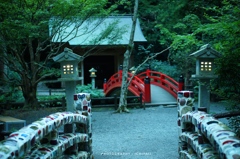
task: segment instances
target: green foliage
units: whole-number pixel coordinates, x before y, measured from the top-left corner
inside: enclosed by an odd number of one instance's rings
[[[212,84],[218,87],[214,88],[220,94],[224,94],[225,98],[239,102],[237,99],[239,93],[234,89],[239,88],[239,78],[237,70],[239,70],[239,64],[238,60],[239,58],[240,24],[240,8],[239,3],[235,0],[226,0],[220,1],[214,0],[210,2],[197,0],[198,1],[191,1],[185,0],[169,3],[169,1],[162,1],[161,3],[155,4],[153,0],[141,2],[142,6],[148,6],[148,8],[159,8],[151,12],[150,10],[142,8],[143,12],[141,12],[143,24],[143,28],[148,38],[150,33],[147,29],[152,30],[151,34],[161,35],[157,37],[161,46],[166,47],[170,45],[172,46],[168,56],[169,61],[172,65],[176,65],[179,71],[185,75],[189,76],[195,72],[195,59],[193,59],[188,55],[198,50],[203,44],[210,43],[218,51],[226,55],[223,56],[222,60],[217,63],[218,67],[216,73],[221,77]],[[151,19],[144,21],[145,17],[154,17]],[[155,16],[149,16],[155,12],[156,12]],[[146,24],[149,28],[144,29]],[[226,96],[226,91],[229,92]]]
[[[228,1],[224,0],[221,7],[215,6],[217,7],[206,8],[211,11],[216,15],[212,16],[206,13],[205,16],[209,21],[209,23],[202,26],[195,32],[204,34],[204,36],[212,41],[213,45],[219,52],[224,55],[218,60],[216,62],[217,65],[216,72],[219,76],[218,80],[215,80],[215,92],[221,97],[230,101],[233,105],[232,110],[234,107],[240,110],[237,106],[240,102],[239,98],[240,94],[239,88],[240,86],[239,82],[240,78],[239,69],[240,69],[240,65],[239,61],[240,57],[240,36],[239,38],[240,30],[239,26],[240,24],[240,4],[232,0]]]
[[[176,32],[183,32],[187,29],[187,25],[186,25],[183,23],[180,22],[175,25],[173,27]],[[164,44],[164,43],[163,42],[163,44]]]
[[[201,17],[196,13],[194,9],[189,9],[189,6],[195,6],[198,8],[201,3],[195,2],[194,3],[186,0],[174,1],[170,3],[167,0],[157,4],[155,4],[153,0],[148,2],[144,1],[142,5],[147,6],[156,7],[157,16],[155,16],[153,24],[154,26],[149,25],[149,20],[146,24],[151,27],[148,28],[155,31],[150,33],[153,34],[158,35],[156,40],[158,41],[161,47],[167,47],[171,46],[172,47],[169,52],[168,56],[169,64],[178,66],[178,72],[188,78],[190,72],[193,73],[195,72],[195,60],[188,56],[193,52],[197,50],[202,44],[199,40],[199,35],[194,34],[194,32],[201,24]],[[149,10],[142,9],[146,11],[140,12],[140,15],[147,11],[149,14],[154,13]],[[146,34],[149,35],[149,33]]]
[[[0,103],[13,102],[23,102],[24,100],[23,94],[20,87],[20,75],[15,72],[10,70],[8,71],[7,71],[5,75],[6,79],[2,79],[0,83],[1,84],[2,94],[0,96]]]
[[[54,75],[56,77],[60,77],[61,73],[61,70],[58,68],[49,68],[47,67],[41,71],[42,72],[38,74],[41,76],[45,76],[43,75],[49,74]]]
[[[23,102],[24,100],[24,98],[21,90],[14,89],[10,92],[6,93],[0,95],[0,103],[11,102]],[[90,93],[92,98],[98,98],[103,97],[105,96],[102,90],[96,89],[92,89],[92,85],[90,84],[86,85],[77,85],[76,88],[76,92],[79,93]],[[43,101],[47,101],[60,100],[65,96],[61,95],[38,95],[37,97],[39,102]],[[61,103],[62,102],[58,102],[54,103],[50,103],[44,104],[41,106],[47,106],[60,105]]]
[[[220,76],[216,81],[215,79],[215,84],[214,91],[217,95],[226,100],[230,103],[227,108],[228,110],[233,111],[240,111],[240,98],[239,100],[240,93],[239,89],[240,85],[239,83],[240,77],[239,71],[240,67],[240,61],[239,63],[240,56],[239,51],[240,53],[240,26],[239,28],[240,22],[240,6],[238,2],[233,0],[222,0],[222,6],[208,7],[205,10],[210,11],[215,15],[209,14],[204,14],[209,23],[205,24],[196,31],[196,33],[201,33],[204,37],[204,41],[209,40],[217,50],[223,54],[223,55],[220,59],[216,61],[217,63],[216,73]],[[240,135],[239,126],[240,122],[239,117],[232,117],[229,121],[231,127]]]
[[[179,50],[186,52],[186,54],[188,54],[195,49],[197,49],[198,45],[197,47],[197,39],[191,34],[187,34],[189,35],[178,35],[174,36],[174,40],[172,42],[172,47],[173,51],[181,51]]]
[[[188,14],[173,27],[172,39],[171,44],[172,48],[171,48],[169,56],[169,60],[175,65],[176,65],[181,73],[186,77],[188,73],[192,72],[193,74],[195,71],[195,59],[189,56],[192,53],[198,49],[201,45],[202,44],[193,33],[195,29],[199,27],[201,23],[199,18],[197,15],[193,14]]]
[[[40,95],[37,97],[39,102],[40,102],[40,106],[43,107],[57,107],[62,106],[62,102],[61,102],[63,97],[64,97],[66,96],[58,95]],[[46,101],[46,103],[41,103],[41,101]],[[55,102],[58,100],[60,102]],[[50,102],[47,102],[48,101]]]
[[[156,71],[160,72],[169,76],[177,81],[178,81],[179,77],[181,74],[178,69],[175,65],[169,65],[169,63],[165,61],[160,61],[153,59],[155,60],[151,60],[150,62],[143,65],[138,69],[138,73],[146,71],[146,67],[147,69],[149,65],[150,66],[150,70]]]
[[[85,85],[80,85],[80,84],[76,86],[76,93],[90,93],[92,98],[98,98],[103,97],[105,96],[102,90],[96,89],[92,89],[92,85],[91,84]]]
[[[0,103],[11,102],[24,102],[24,98],[21,90],[14,89],[16,90],[10,92],[6,92],[6,93],[0,95]],[[60,99],[64,96],[60,95],[40,95],[36,98],[38,98],[38,101],[44,101],[53,100]]]
[[[62,35],[56,35],[60,31],[57,29],[64,30],[64,27],[68,26],[75,22],[77,23],[71,32],[66,37],[72,37],[82,24],[87,20],[91,20],[98,16],[103,18],[113,13],[117,5],[112,5],[108,6],[108,0],[97,0],[97,4],[95,0],[47,0],[39,1],[31,0],[23,1],[1,1],[0,6],[1,13],[0,20],[0,62],[6,64],[7,68],[17,74],[14,80],[16,85],[21,85],[25,100],[25,105],[33,105],[36,99],[36,88],[39,82],[49,76],[58,76],[60,73],[48,65],[54,55],[60,52],[62,47],[66,41],[58,43],[52,43],[51,40],[54,37],[61,39]],[[111,29],[103,33],[103,37],[110,33]],[[49,33],[49,26],[52,25],[51,36]]]
[[[183,21],[183,23],[187,26],[185,32],[190,33],[194,32],[201,24],[201,22],[198,16],[194,14],[189,14],[185,16],[182,21]]]
[[[149,42],[150,41],[151,42],[165,39],[166,38],[172,38],[167,36],[163,37],[160,35],[163,34],[158,32],[162,32],[162,31],[167,29],[171,33],[173,33],[174,26],[178,23],[184,23],[180,21],[187,15],[194,14],[195,14],[196,9],[191,6],[196,6],[199,2],[184,0],[176,1],[162,0],[160,4],[157,0],[141,0],[139,4],[139,14],[142,21],[142,28]],[[188,19],[190,19],[191,15]],[[198,10],[196,11],[199,11],[199,7]],[[186,24],[183,25],[187,26]],[[202,3],[201,1],[200,4]],[[166,44],[161,44],[164,45]]]
[[[229,53],[225,53],[222,58],[221,58],[217,61],[218,63],[216,71],[217,74],[219,74],[219,78],[220,79],[216,80],[216,90],[215,90],[218,95],[225,99],[230,100],[233,105],[236,105],[240,103],[240,98],[239,100],[240,93],[240,89],[239,91],[240,86],[239,79],[240,81],[240,76],[239,72],[240,66],[239,58],[240,60],[240,55],[238,51]]]
[[[41,43],[48,39],[49,34],[48,33],[48,29],[49,21],[51,17],[56,17],[64,19],[69,19],[74,20],[73,18],[77,17],[81,17],[81,21],[85,20],[92,16],[105,16],[112,12],[114,8],[106,9],[103,7],[107,4],[107,0],[100,0],[96,4],[94,0],[54,0],[56,1],[47,0],[42,2],[33,0],[30,0],[23,3],[21,1],[17,1],[13,3],[7,1],[1,2],[0,7],[3,14],[0,27],[1,31],[1,34],[5,36],[5,38],[14,39],[15,41],[6,41],[15,45],[13,46],[16,47],[16,40],[21,44],[26,43],[29,38],[35,39],[39,39]],[[40,44],[39,49],[43,49],[43,43]],[[59,23],[55,25],[61,25]]]
[[[18,73],[14,72],[15,71],[8,70],[5,74],[6,79],[5,77],[5,79],[1,79],[0,83],[2,86],[2,88],[7,90],[8,91],[10,90],[11,91],[16,87],[20,85],[21,81],[20,83],[21,79]]]
[[[176,66],[172,65],[165,61],[161,61],[154,59],[150,59],[140,67],[137,71],[137,73],[143,72],[146,71],[146,70],[149,66],[151,71],[152,70],[160,72],[169,76],[175,79],[176,80],[178,80],[179,77],[181,72],[178,70]],[[153,45],[149,45],[149,46],[145,48],[144,46],[140,45],[139,44],[138,51],[138,61],[142,56],[145,60],[145,58],[150,57],[155,55],[155,53],[151,52]]]
[[[38,100],[41,101],[55,100],[59,100],[63,98],[65,96],[61,95],[38,95]]]
[[[5,93],[0,95],[0,103],[13,102],[23,102],[24,100],[24,98],[21,90],[13,90],[9,92],[7,92]]]
[[[178,79],[181,74],[181,73],[178,69],[176,65],[169,65],[169,63],[165,61],[156,61],[152,63],[152,66],[154,67],[151,67],[152,69],[167,75],[169,76],[177,81],[178,81]]]
[[[198,49],[200,45],[200,43],[196,38],[196,37],[191,34],[186,34],[188,35],[178,35],[174,36],[174,40],[173,40],[171,45],[172,47],[170,51],[169,58],[172,63],[172,64],[176,65],[180,73],[184,75],[186,77],[188,73],[194,73],[195,71],[195,59],[189,56],[192,53]]]
[[[237,135],[239,138],[240,136],[240,123],[239,125],[240,121],[240,117],[238,116],[236,117],[231,117],[229,120],[229,125]]]
[[[174,38],[175,34],[175,33],[172,32],[168,29],[164,27],[163,26],[162,24],[158,24],[157,26],[156,24],[156,28],[159,28],[160,30],[158,34],[162,37],[158,40],[161,45],[164,46],[170,46]]]

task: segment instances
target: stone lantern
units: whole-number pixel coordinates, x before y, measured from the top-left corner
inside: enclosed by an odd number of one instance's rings
[[[61,66],[61,78],[57,79],[60,80],[58,81],[65,82],[66,97],[67,111],[69,111],[73,112],[74,110],[74,102],[72,98],[74,95],[76,91],[76,81],[81,80],[82,80],[82,77],[79,77],[78,72],[78,64],[81,60],[82,62],[82,57],[72,52],[72,50],[68,48],[65,48],[63,52],[53,58],[53,59],[55,62],[59,62]]]
[[[195,79],[199,81],[199,85],[198,104],[198,108],[202,107],[206,107],[208,112],[209,112],[210,106],[210,90],[209,88],[210,84],[210,80],[218,77],[218,76],[214,74],[215,65],[213,60],[221,56],[221,54],[212,48],[211,45],[207,44],[201,47],[200,50],[197,51],[191,54],[190,55],[190,56],[194,56],[196,59],[196,74],[194,75],[192,75],[192,79]]]
[[[92,82],[92,89],[95,89],[95,78],[96,76],[97,78],[96,73],[98,71],[93,68],[92,68],[88,71],[90,72],[90,76],[92,80],[91,84]]]

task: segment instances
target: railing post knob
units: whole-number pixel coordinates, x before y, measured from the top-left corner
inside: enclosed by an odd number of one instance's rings
[[[107,81],[105,77],[104,79],[103,88],[105,94],[107,87]]]
[[[122,73],[123,67],[122,65],[119,66],[119,70],[118,73],[119,71],[119,76],[122,77]]]
[[[178,83],[179,81],[178,90],[179,91],[180,91],[184,90],[184,79],[182,75],[180,75],[179,79]]]
[[[150,63],[147,67],[146,72],[146,76],[148,76],[149,78],[150,74],[150,70],[151,72],[150,67]]]

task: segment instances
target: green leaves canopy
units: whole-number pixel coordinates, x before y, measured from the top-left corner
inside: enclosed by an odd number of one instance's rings
[[[0,27],[2,34],[7,35],[9,38],[19,40],[25,40],[29,38],[36,38],[45,40],[48,36],[48,31],[47,33],[49,21],[50,17],[59,17],[63,19],[70,19],[74,17],[80,17],[84,20],[92,16],[103,16],[109,14],[111,11],[111,9],[104,9],[105,5],[107,4],[107,0],[101,0],[97,3],[93,0],[43,0],[39,1],[31,0],[20,0],[15,1],[14,0],[8,1],[1,2],[0,7],[2,14],[1,19],[1,23]]]
[[[49,27],[50,19],[54,17],[56,19],[55,24],[51,24],[61,28],[60,24],[64,24],[65,21],[80,19],[79,26],[86,20],[90,18],[99,16],[103,17],[108,15],[114,11],[115,5],[106,7],[109,1],[105,0],[97,0],[97,4],[95,0],[5,0],[1,0],[0,7],[0,62],[6,65],[12,71],[18,74],[21,80],[15,80],[14,84],[21,86],[25,100],[29,105],[36,104],[32,101],[36,100],[36,87],[39,82],[46,77],[54,74],[55,70],[48,67],[52,56],[56,55],[56,54],[64,43],[59,41],[59,45],[51,43],[51,39],[57,32],[52,33],[49,36]],[[73,29],[78,30],[77,26]]]
[[[211,44],[214,49],[223,54],[222,58],[217,61],[217,68],[216,73],[220,76],[214,84],[216,91],[225,98],[239,103],[239,84],[240,76],[239,72],[240,68],[240,62],[239,64],[240,54],[240,3],[236,0],[215,0],[211,1],[197,0],[193,1],[189,0],[172,1],[164,0],[159,3],[155,0],[143,0],[140,4],[139,14],[142,22],[141,24],[148,41],[155,45],[153,41],[158,41],[160,46],[156,48],[162,49],[172,45],[170,52],[169,50],[168,59],[171,65],[176,65],[180,73],[192,72],[189,74],[194,74],[195,70],[195,60],[189,57],[190,54],[198,50],[203,45],[208,43]]]

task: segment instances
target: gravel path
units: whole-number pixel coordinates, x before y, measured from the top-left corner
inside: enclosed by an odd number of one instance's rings
[[[146,110],[140,109],[132,109],[131,113],[113,114],[111,113],[114,111],[92,112],[93,132],[93,152],[96,159],[153,159],[176,159],[178,156],[177,150],[178,148],[178,141],[177,118],[177,107],[170,108],[166,108],[162,107],[154,107],[146,108]]]
[[[112,110],[97,112],[92,112],[93,134],[93,151],[95,159],[164,159],[178,159],[178,139],[177,116],[177,107],[172,107],[168,108],[161,106],[156,107],[150,107],[145,110],[141,109],[132,109],[131,113],[113,114]],[[225,112],[225,109],[222,103],[211,103],[211,113],[216,113]],[[224,118],[223,122],[227,120]]]

